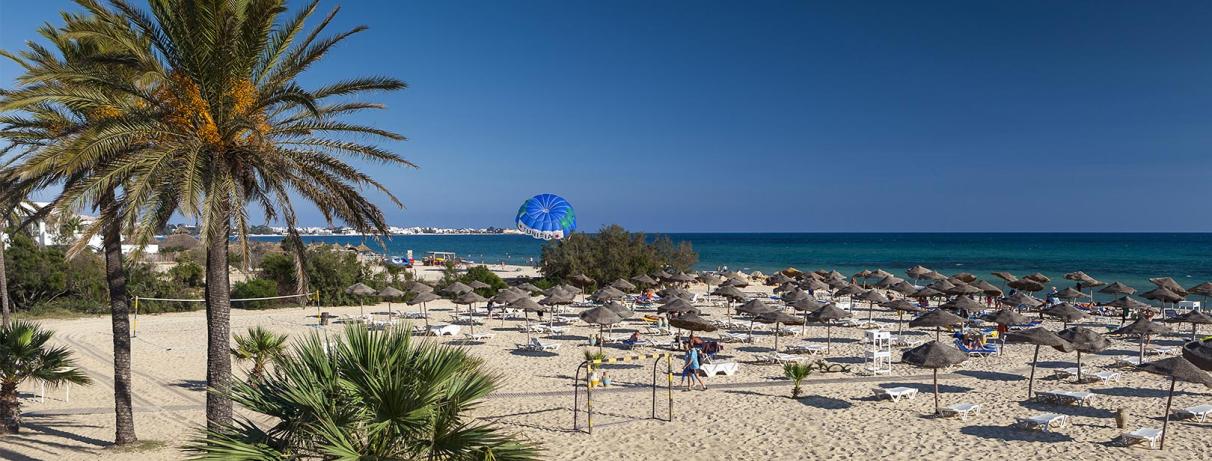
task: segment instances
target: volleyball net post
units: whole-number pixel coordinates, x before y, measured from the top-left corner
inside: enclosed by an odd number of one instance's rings
[[[592,369],[597,366],[606,363],[617,363],[653,359],[653,368],[651,386],[651,419],[668,422],[672,421],[673,407],[672,388],[673,384],[672,361],[672,353],[656,353],[655,354],[635,355],[589,360],[584,361],[579,364],[574,375],[574,387],[573,430],[580,431],[579,416],[581,406],[580,397],[580,389],[582,385],[581,372],[585,371],[584,382],[585,396],[584,403],[586,418],[585,432],[592,435],[593,423],[593,388],[602,385],[599,378],[594,375]],[[657,393],[659,366],[663,359],[665,363],[667,410],[666,418],[657,417]]]
[[[144,297],[135,296],[132,300],[133,313],[131,335],[133,337],[137,337],[139,311],[141,303],[147,301],[178,302],[205,302],[205,298],[199,299],[168,298]],[[318,311],[320,291],[317,291],[301,294],[266,297],[244,298],[230,299],[229,302],[234,303],[254,301],[263,301],[281,299],[301,298],[305,301],[314,301]]]

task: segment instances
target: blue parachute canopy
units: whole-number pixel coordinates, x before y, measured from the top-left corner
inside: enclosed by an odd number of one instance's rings
[[[536,238],[548,240],[567,238],[576,228],[576,220],[574,210],[570,203],[563,198],[553,194],[539,194],[525,201],[518,210],[515,220],[518,229]]]

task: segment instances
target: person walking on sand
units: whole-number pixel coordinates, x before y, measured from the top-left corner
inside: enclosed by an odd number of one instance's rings
[[[700,361],[700,350],[696,347],[691,347],[687,353],[683,370],[682,382],[686,383],[686,390],[691,390],[693,384],[696,380],[704,391],[707,389],[705,382],[699,377]]]

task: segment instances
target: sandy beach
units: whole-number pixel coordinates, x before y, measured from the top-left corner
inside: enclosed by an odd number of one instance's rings
[[[865,376],[854,373],[815,373],[806,380],[803,397],[793,400],[781,366],[752,363],[757,356],[770,351],[774,340],[768,330],[757,331],[755,344],[727,344],[716,360],[740,362],[736,375],[707,378],[708,391],[673,389],[673,422],[651,420],[651,359],[605,366],[615,383],[594,393],[594,434],[572,431],[572,376],[583,357],[586,341],[597,329],[576,321],[565,333],[543,338],[561,345],[557,353],[543,354],[516,351],[515,345],[526,341],[518,320],[485,319],[475,330],[494,333],[495,337],[476,343],[446,336],[432,339],[471,350],[502,376],[501,387],[474,414],[542,444],[547,459],[663,459],[690,453],[713,459],[912,459],[931,452],[940,459],[1014,455],[1017,459],[1200,459],[1212,445],[1212,424],[1172,420],[1165,451],[1116,444],[1115,411],[1126,410],[1129,428],[1160,427],[1168,380],[1125,368],[1117,381],[1081,385],[1053,377],[1053,369],[1074,366],[1075,355],[1043,348],[1035,390],[1087,390],[1097,395],[1091,406],[1062,406],[1025,400],[1032,346],[1011,344],[1001,356],[974,358],[940,373],[942,404],[973,403],[981,405],[981,412],[966,419],[934,417],[929,371],[899,363],[901,348],[893,348],[894,364],[889,375]],[[180,459],[180,445],[194,435],[203,421],[205,358],[205,323],[203,311],[140,316],[133,348],[136,422],[139,438],[149,443],[137,450],[107,449],[113,434],[111,342],[108,317],[42,321],[57,332],[56,341],[72,348],[95,384],[68,388],[48,389],[43,403],[28,383],[21,390],[26,423],[21,435],[5,437],[1,459]],[[336,332],[341,325],[316,326],[314,307],[232,312],[232,332],[241,332],[256,324],[295,337]],[[863,330],[835,326],[829,361],[862,368]],[[1048,412],[1070,415],[1071,424],[1050,434],[1013,427],[1014,419]],[[1082,358],[1091,371],[1112,370],[1113,357],[1135,355],[1136,343],[1117,340],[1106,352]],[[1174,408],[1212,403],[1212,391],[1180,382]],[[874,399],[873,388],[896,386],[919,389],[916,399],[896,401]],[[824,344],[825,328],[810,325],[805,334],[780,337],[780,344]],[[448,322],[454,305],[442,301],[429,304],[432,322]],[[628,351],[607,344],[606,356],[671,352],[649,347]],[[637,316],[614,329],[618,336],[644,327]],[[878,322],[895,325],[897,316],[879,307],[873,315]],[[504,267],[502,276],[530,275],[533,268]],[[708,318],[726,318],[725,307],[702,307]],[[905,330],[910,340],[927,340],[934,332]],[[1158,345],[1179,345],[1184,337],[1176,335],[1156,339]],[[358,314],[359,306],[321,309],[336,314]],[[661,414],[667,411],[663,378],[656,405]],[[1111,319],[1092,319],[1092,327],[1118,322]],[[855,306],[855,318],[867,318],[867,308]],[[766,293],[771,287],[753,285],[745,290]],[[387,304],[365,307],[366,312],[388,310]],[[682,354],[676,353],[672,366],[680,370]],[[703,292],[707,287],[697,283],[690,291]],[[394,310],[415,308],[393,305]]]

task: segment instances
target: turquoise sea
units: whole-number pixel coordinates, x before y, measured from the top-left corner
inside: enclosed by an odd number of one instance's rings
[[[792,266],[801,269],[830,268],[849,274],[871,268],[882,268],[901,276],[908,267],[920,264],[947,274],[969,272],[991,280],[991,271],[1008,271],[1018,275],[1041,272],[1055,279],[1055,285],[1068,285],[1059,278],[1064,273],[1081,270],[1105,282],[1120,281],[1141,289],[1152,289],[1147,278],[1169,275],[1185,286],[1212,280],[1212,234],[1200,233],[867,233],[681,233],[668,235],[675,241],[689,241],[700,255],[699,269],[715,269],[723,265],[731,269],[771,271]],[[386,253],[403,257],[410,248],[418,260],[428,251],[453,251],[464,258],[482,262],[524,264],[531,258],[538,260],[542,241],[520,235],[426,235],[422,236],[396,236],[387,242]],[[380,248],[373,239],[354,236],[315,236],[305,240],[354,244],[365,243],[373,248]]]

